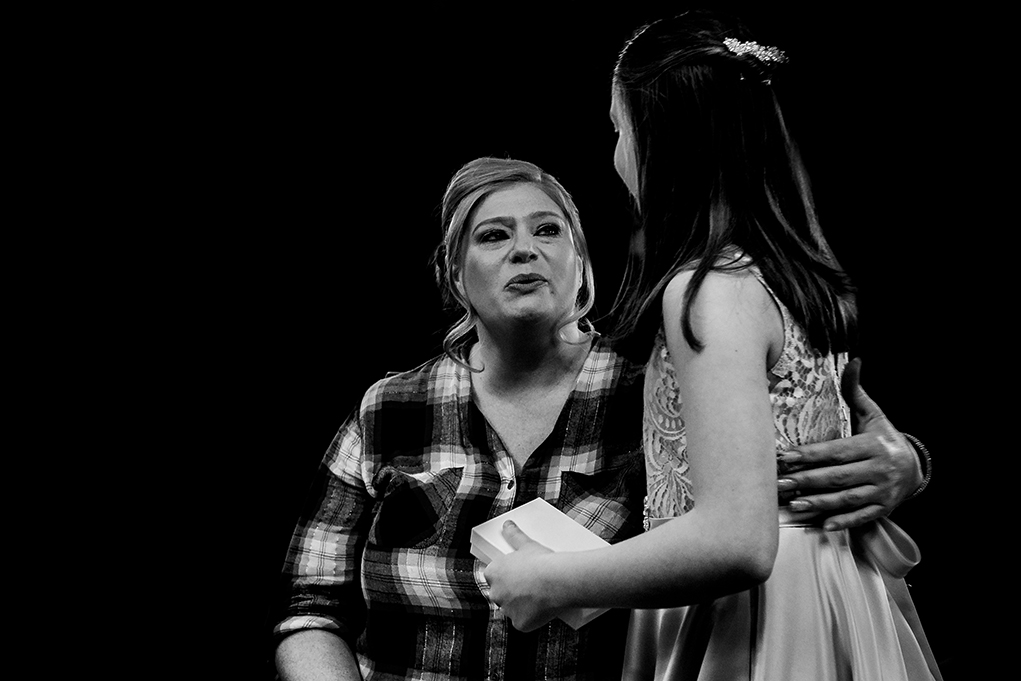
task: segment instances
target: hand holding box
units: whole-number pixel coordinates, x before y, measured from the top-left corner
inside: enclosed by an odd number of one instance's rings
[[[508,520],[513,520],[526,535],[554,551],[576,551],[602,548],[608,546],[607,542],[542,499],[537,498],[473,528],[471,542],[471,553],[486,565],[496,557],[514,551],[502,536],[502,526]],[[577,629],[608,610],[605,608],[578,608],[562,613],[560,618],[573,628]]]

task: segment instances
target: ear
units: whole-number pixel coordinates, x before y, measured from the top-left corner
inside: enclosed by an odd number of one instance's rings
[[[462,274],[460,269],[456,268],[453,272],[453,278],[455,287],[462,297],[467,298],[462,278]]]

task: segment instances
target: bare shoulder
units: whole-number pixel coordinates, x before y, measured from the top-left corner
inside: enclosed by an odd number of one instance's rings
[[[710,314],[715,311],[739,310],[751,314],[775,310],[775,304],[771,296],[759,280],[748,270],[733,272],[712,271],[706,276],[693,303],[693,312],[697,311],[701,315]],[[668,319],[672,316],[679,318],[682,310],[685,295],[691,284],[693,272],[689,270],[681,272],[674,276],[664,289],[663,306],[664,317]]]
[[[771,295],[750,270],[732,272],[711,271],[706,277],[692,302],[691,313],[692,331],[705,344],[717,339],[730,339],[735,334],[754,337],[771,347],[781,345],[783,340],[783,325],[782,318]],[[691,284],[693,271],[682,271],[675,276],[664,289],[663,304],[664,326],[669,340],[673,332],[679,336],[685,295]]]

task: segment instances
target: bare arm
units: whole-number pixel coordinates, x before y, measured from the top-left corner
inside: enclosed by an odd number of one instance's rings
[[[853,359],[842,376],[842,392],[851,409],[855,435],[849,438],[806,445],[783,455],[783,461],[805,467],[779,481],[780,491],[795,489],[803,490],[803,496],[791,503],[792,510],[803,511],[818,510],[829,514],[824,526],[828,531],[853,527],[889,514],[900,504],[918,490],[923,480],[919,457],[910,443],[892,424],[877,405],[860,386],[860,359]]]
[[[276,667],[282,681],[358,681],[362,679],[355,657],[341,637],[320,628],[297,632],[283,639],[276,649],[275,657]]]
[[[539,627],[568,607],[666,607],[690,603],[745,589],[766,579],[776,556],[778,534],[773,421],[766,378],[767,354],[782,342],[782,322],[770,297],[752,276],[709,275],[693,306],[693,326],[706,348],[697,353],[683,339],[679,319],[687,275],[680,275],[667,289],[663,302],[668,345],[680,390],[696,504],[694,510],[651,531],[605,549],[585,552],[551,553],[533,542],[491,563],[484,574],[491,585],[491,596],[512,619],[514,626],[527,631]]]

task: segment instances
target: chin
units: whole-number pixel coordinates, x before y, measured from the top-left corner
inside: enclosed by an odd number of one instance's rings
[[[524,322],[538,324],[552,324],[558,319],[562,317],[561,313],[547,305],[541,304],[526,303],[514,306],[507,314],[508,318],[518,322]]]

